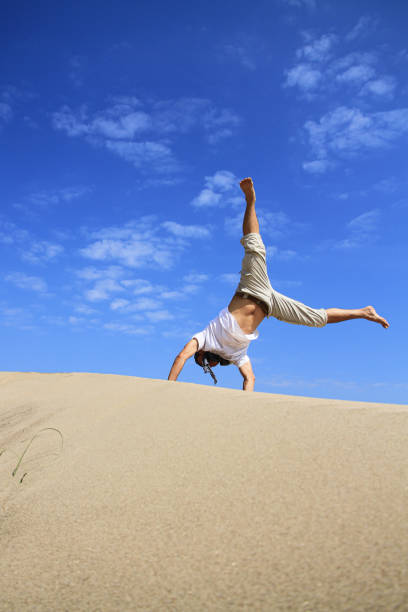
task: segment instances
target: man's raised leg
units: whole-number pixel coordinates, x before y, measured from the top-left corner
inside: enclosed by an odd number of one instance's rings
[[[259,225],[255,209],[255,203],[256,197],[254,188],[253,183],[251,178],[244,178],[240,183],[240,187],[244,194],[246,199],[246,208],[243,221],[243,234],[244,236],[251,233],[259,233]]]
[[[327,315],[327,323],[335,323],[353,319],[365,319],[379,323],[385,328],[389,328],[389,324],[387,320],[379,315],[372,306],[368,306],[361,309],[353,309],[351,310],[335,308],[326,309]]]

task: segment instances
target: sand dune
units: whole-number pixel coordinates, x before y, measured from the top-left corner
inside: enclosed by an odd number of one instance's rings
[[[260,393],[250,394],[226,389],[110,375],[73,374],[0,373],[0,518],[1,522],[0,611],[47,611],[216,610],[373,611],[408,610],[408,406],[312,399]]]

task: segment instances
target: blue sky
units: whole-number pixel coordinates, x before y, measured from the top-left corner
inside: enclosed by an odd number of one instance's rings
[[[239,178],[253,176],[271,282],[279,291],[315,307],[355,308],[371,304],[390,321],[390,329],[361,320],[315,329],[293,326],[271,319],[261,324],[259,337],[249,348],[259,391],[407,404],[406,344],[408,180],[407,165],[408,117],[408,46],[405,38],[408,9],[406,2],[294,0],[198,2],[154,1],[6,3],[1,24],[0,136],[2,141],[0,236],[1,262],[1,371],[93,371],[165,379],[177,351],[228,303],[237,283],[243,251],[239,243],[244,202],[238,187]],[[193,363],[187,363],[179,380],[213,385],[211,380]],[[219,369],[220,386],[241,387],[241,376],[235,367]]]

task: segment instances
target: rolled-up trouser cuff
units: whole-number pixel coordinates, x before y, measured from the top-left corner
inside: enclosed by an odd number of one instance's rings
[[[270,314],[279,320],[289,323],[303,325],[313,327],[324,327],[327,323],[327,311],[323,308],[319,309],[315,309],[284,295],[272,289],[271,301],[272,309]]]

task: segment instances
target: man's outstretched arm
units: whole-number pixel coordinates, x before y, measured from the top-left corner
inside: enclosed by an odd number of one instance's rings
[[[254,391],[255,377],[252,367],[251,362],[247,361],[245,364],[239,367],[239,370],[244,379],[243,384],[243,390],[248,391]]]
[[[198,349],[198,342],[196,338],[194,338],[188,342],[182,350],[176,357],[174,361],[167,380],[176,381],[185,363]]]

